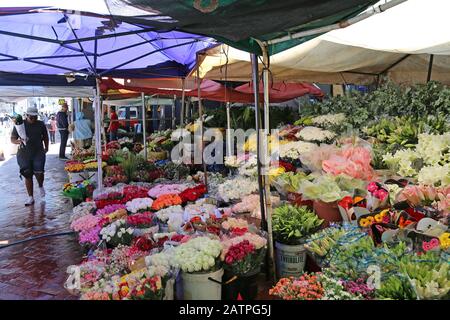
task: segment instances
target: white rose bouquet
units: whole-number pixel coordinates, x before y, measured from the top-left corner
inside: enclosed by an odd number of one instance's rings
[[[126,203],[126,207],[128,212],[134,213],[148,211],[150,210],[153,203],[153,200],[150,198],[136,198]]]
[[[100,232],[101,239],[111,246],[116,247],[121,244],[126,245],[130,245],[132,241],[134,229],[126,226],[126,219],[120,219],[104,227]]]

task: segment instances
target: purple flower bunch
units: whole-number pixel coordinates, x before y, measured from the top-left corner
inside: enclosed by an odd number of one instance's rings
[[[100,241],[99,234],[101,228],[100,226],[96,226],[88,230],[79,233],[79,240],[80,244],[90,244],[94,245],[98,243]]]
[[[372,299],[374,295],[374,288],[369,288],[369,287],[366,282],[366,280],[362,278],[358,278],[356,281],[352,281],[348,280],[343,282],[342,284],[346,291],[349,292],[354,295],[361,295],[363,298],[368,299]]]
[[[120,209],[126,209],[126,205],[122,204],[112,204],[106,206],[102,209],[97,210],[96,214],[99,215],[104,216],[114,212]]]

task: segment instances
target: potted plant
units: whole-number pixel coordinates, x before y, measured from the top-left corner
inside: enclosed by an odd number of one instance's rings
[[[225,269],[224,282],[222,294],[224,299],[229,300],[235,300],[239,297],[245,300],[252,300],[256,298],[258,291],[258,284],[257,277],[260,271],[260,268],[265,256],[267,242],[266,238],[257,234],[247,232],[241,235],[230,238],[226,237],[222,239],[222,243],[223,247],[221,257]]]
[[[283,205],[273,210],[272,222],[272,226],[276,250],[277,271],[278,277],[298,276],[302,274],[304,268],[306,256],[306,251],[303,244],[307,236],[318,230],[323,222],[315,213],[305,206],[299,207],[291,205]]]

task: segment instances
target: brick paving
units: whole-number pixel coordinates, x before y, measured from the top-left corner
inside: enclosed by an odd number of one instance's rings
[[[74,235],[46,238],[0,249],[0,300],[11,299],[43,300],[56,299],[77,299],[67,292],[63,286],[67,276],[66,272],[67,266],[79,263],[82,257],[82,253]],[[4,162],[0,162],[0,240],[8,240],[12,242],[44,234],[69,231],[69,213],[72,207],[70,200],[61,196],[61,187],[66,181],[67,177],[63,169],[65,163],[57,159],[59,144],[51,145],[50,151],[47,156],[45,185],[46,193],[46,203],[40,203],[39,195],[35,195],[36,203],[31,207],[25,207],[23,203],[27,196],[23,182],[20,180],[15,156]],[[35,190],[37,186],[35,181]]]

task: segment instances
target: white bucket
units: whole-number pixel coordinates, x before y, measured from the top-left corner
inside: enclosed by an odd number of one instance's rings
[[[211,278],[221,283],[224,272],[222,268],[214,272],[208,273],[191,273],[183,272],[181,273],[182,283],[182,293],[183,300],[221,300],[222,285],[207,278]]]
[[[276,259],[277,267],[276,265],[277,274],[278,278],[288,277],[292,276],[297,277],[303,274],[306,258],[306,250],[303,245],[285,245],[275,241],[276,253]]]

